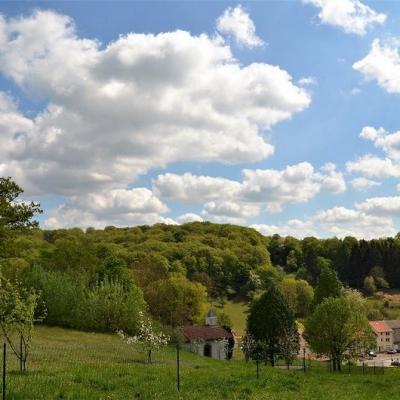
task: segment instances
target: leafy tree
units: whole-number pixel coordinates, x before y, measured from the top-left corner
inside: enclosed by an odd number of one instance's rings
[[[343,289],[340,281],[338,278],[336,271],[326,266],[324,266],[321,271],[320,275],[318,279],[314,294],[314,304],[317,305],[321,303],[325,298],[334,297],[340,297]]]
[[[42,316],[35,319],[35,311],[37,307],[40,295],[34,290],[27,290],[18,283],[12,283],[0,274],[0,326],[1,332],[14,353],[21,362],[24,371],[26,368],[26,364],[31,345],[34,322],[42,320]],[[22,346],[19,345],[22,340]]]
[[[349,358],[356,356],[361,350],[371,348],[374,344],[374,338],[367,319],[365,306],[363,298],[358,292],[352,291],[348,291],[343,297],[327,297],[318,305],[313,313],[307,319],[305,325],[305,336],[313,351],[318,354],[330,357],[333,361],[333,366],[334,370],[340,370],[342,362],[346,357]]]
[[[306,317],[310,312],[314,297],[314,290],[310,284],[307,281],[300,279],[297,280],[296,291],[297,300],[296,305],[296,314],[300,317]]]
[[[276,356],[284,354],[286,358],[293,349],[289,344],[294,343],[299,340],[293,312],[289,307],[284,297],[279,289],[275,286],[271,286],[261,297],[252,302],[247,320],[247,334],[251,336],[256,342],[260,343],[264,346],[266,354],[273,367],[274,365]]]
[[[370,272],[370,276],[373,277],[375,285],[379,288],[382,289],[388,289],[389,285],[385,278],[385,273],[382,267],[378,266],[376,266],[372,268]]]
[[[162,332],[156,332],[153,328],[152,322],[150,318],[146,317],[143,312],[139,312],[139,328],[137,336],[128,336],[121,330],[117,331],[118,335],[129,345],[133,345],[137,344],[140,345],[147,355],[147,363],[152,364],[152,352],[157,349],[168,344],[170,338]]]
[[[370,296],[374,294],[375,293],[377,289],[375,284],[374,279],[372,276],[368,276],[364,278],[364,283],[363,287],[365,294]]]
[[[136,333],[139,329],[138,322],[140,314],[145,308],[142,290],[132,284],[128,286],[126,284],[116,281],[114,282],[106,280],[87,290],[84,302],[79,307],[79,320],[83,329],[88,331],[115,332],[118,330],[122,330],[127,333],[132,334]]]
[[[294,312],[296,316],[305,317],[308,313],[310,309],[313,299],[314,293],[313,289],[309,283],[305,281],[300,279],[296,279],[291,276],[287,276],[281,281],[280,286],[281,290],[289,306]]]
[[[296,312],[297,308],[297,282],[295,278],[290,276],[288,276],[284,278],[280,284],[280,289],[285,298],[286,302],[293,312]]]
[[[198,283],[191,282],[185,277],[179,275],[170,277],[169,279],[159,280],[149,285],[146,289],[145,294],[145,298],[149,306],[150,312],[155,318],[163,323],[174,327],[188,323],[195,323],[201,315],[206,302],[206,290],[204,286]]]
[[[12,231],[17,231],[26,228],[38,227],[38,223],[32,220],[34,215],[41,212],[40,206],[33,202],[26,202],[18,201],[17,198],[24,192],[9,176],[8,178],[0,177],[0,238],[4,238],[6,233]]]

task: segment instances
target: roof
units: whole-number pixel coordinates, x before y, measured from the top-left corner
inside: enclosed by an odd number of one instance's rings
[[[199,340],[217,340],[222,339],[229,338],[233,337],[232,333],[228,332],[227,330],[220,326],[216,325],[206,325],[202,326],[186,326],[180,327],[183,335],[187,341]]]
[[[384,322],[392,329],[400,329],[400,320],[385,320]]]
[[[392,330],[388,324],[387,325],[386,321],[369,321],[369,323],[372,328],[376,333],[387,332],[391,332]]]

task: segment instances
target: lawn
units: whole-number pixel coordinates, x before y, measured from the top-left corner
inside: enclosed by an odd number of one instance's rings
[[[395,369],[387,369],[384,374],[340,373],[330,373],[325,366],[313,366],[309,372],[305,373],[300,370],[288,370],[261,366],[259,379],[257,379],[255,364],[241,361],[230,362],[207,359],[184,352],[181,353],[181,392],[177,392],[175,384],[176,374],[175,352],[173,348],[167,348],[154,354],[154,364],[150,365],[143,364],[144,355],[122,343],[116,335],[109,335],[85,333],[54,328],[37,328],[36,337],[29,364],[29,371],[25,374],[20,374],[13,356],[9,356],[9,372],[7,376],[8,390],[8,399],[22,400],[33,399],[110,399],[176,399],[211,400],[228,399],[232,400],[261,399],[312,399],[380,399],[397,398],[400,371]]]

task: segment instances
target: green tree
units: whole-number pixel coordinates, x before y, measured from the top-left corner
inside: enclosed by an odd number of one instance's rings
[[[351,358],[355,356],[364,349],[371,348],[374,344],[374,338],[368,322],[364,300],[358,292],[352,291],[348,291],[343,297],[327,297],[316,308],[306,321],[305,326],[305,336],[311,348],[315,353],[332,358],[334,370],[340,370],[342,362],[346,357]]]
[[[364,278],[364,280],[363,289],[365,294],[369,296],[373,295],[376,291],[377,290],[374,279],[372,276],[368,276]]]
[[[266,352],[265,357],[268,358],[272,366],[274,366],[276,356],[282,355],[289,360],[289,353],[295,350],[293,343],[299,343],[299,338],[293,312],[289,307],[281,291],[275,286],[271,286],[268,290],[251,304],[249,314],[247,320],[247,335],[249,335],[257,342],[262,344]]]
[[[207,295],[205,287],[198,283],[191,282],[185,277],[179,275],[170,277],[169,279],[159,280],[149,285],[145,291],[145,298],[149,306],[150,312],[155,318],[163,323],[174,327],[189,323],[193,323],[197,321],[201,315],[206,303]]]
[[[336,271],[326,266],[325,265],[322,269],[316,285],[314,296],[314,304],[317,305],[321,303],[325,298],[334,297],[340,297],[342,293],[343,288],[341,283],[337,275]]]
[[[314,290],[310,284],[307,281],[300,279],[297,280],[296,291],[297,299],[296,308],[296,312],[297,316],[305,318],[310,312],[314,297]]]
[[[32,220],[34,215],[41,212],[40,206],[36,203],[32,202],[24,202],[16,200],[24,192],[9,176],[8,178],[0,177],[0,237],[6,234],[7,231],[20,230],[24,228],[38,227],[38,223]]]
[[[34,322],[42,319],[42,317],[35,318],[35,312],[40,297],[38,293],[32,289],[28,291],[18,283],[14,283],[3,277],[0,272],[0,326],[1,332],[14,353],[21,362],[24,371],[26,368],[26,364],[31,345]],[[19,345],[20,341],[22,341],[22,346]]]

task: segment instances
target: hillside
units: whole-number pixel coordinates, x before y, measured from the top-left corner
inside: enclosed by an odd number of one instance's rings
[[[143,364],[144,354],[122,343],[116,335],[85,333],[57,328],[38,327],[28,367],[28,373],[21,375],[17,372],[18,367],[13,357],[9,355],[9,371],[7,378],[9,398],[15,400],[24,399],[46,400],[55,399],[106,400],[144,399],[148,400],[161,399],[166,400],[179,399],[202,400],[228,399],[237,400],[293,399],[300,400],[320,400],[347,399],[352,400],[397,398],[397,383],[400,377],[400,371],[393,369],[387,369],[384,374],[340,373],[329,373],[325,365],[314,364],[309,372],[305,373],[300,370],[288,370],[261,366],[259,379],[256,378],[255,364],[242,361],[233,361],[229,362],[207,359],[181,351],[181,391],[178,395],[175,384],[176,372],[175,350],[171,347],[154,353],[154,364],[150,365]]]

